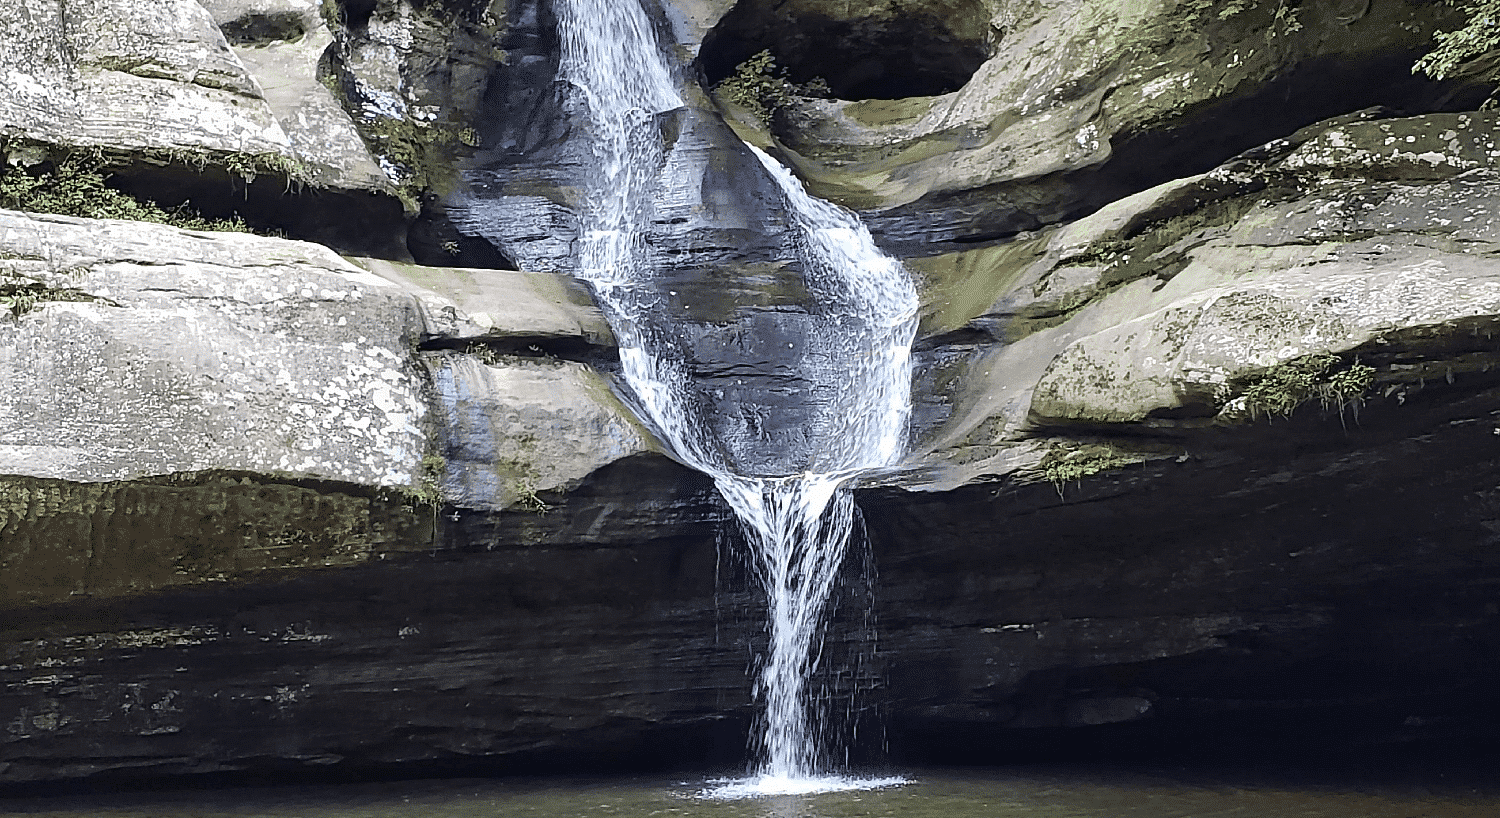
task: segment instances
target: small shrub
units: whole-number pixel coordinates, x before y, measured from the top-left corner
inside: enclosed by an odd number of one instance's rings
[[[814,78],[801,85],[792,82],[786,78],[786,71],[779,65],[769,50],[763,50],[738,65],[733,75],[719,83],[715,89],[723,98],[746,109],[762,122],[767,122],[775,112],[791,104],[796,97],[829,97],[830,91],[827,82],[821,78]]]
[[[15,288],[8,292],[0,293],[0,306],[10,311],[13,316],[18,318],[34,309],[39,302],[45,300],[43,292],[38,289],[28,288]]]
[[[441,506],[444,499],[442,491],[442,480],[447,468],[447,462],[444,457],[434,454],[428,454],[423,457],[420,464],[420,472],[417,484],[412,493],[412,498],[420,504],[430,506],[435,509]]]
[[[481,363],[487,366],[499,366],[503,361],[502,356],[493,348],[478,342],[471,342],[464,348],[464,353],[474,357]]]
[[[529,479],[520,479],[515,486],[518,496],[516,505],[521,509],[535,514],[544,515],[548,513],[552,507],[538,496],[536,489]]]
[[[1260,31],[1268,43],[1274,41],[1276,37],[1288,35],[1302,30],[1303,26],[1296,0],[1230,0],[1224,3],[1217,0],[1187,0],[1180,4],[1177,15],[1167,23],[1173,39],[1178,39],[1198,36],[1205,25],[1215,21],[1224,21],[1257,9],[1270,8],[1271,21]],[[1132,50],[1142,53],[1140,41],[1135,41]]]

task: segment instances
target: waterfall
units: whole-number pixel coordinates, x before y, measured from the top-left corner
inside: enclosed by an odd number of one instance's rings
[[[828,600],[853,528],[854,508],[850,484],[860,473],[892,465],[902,454],[910,407],[910,347],[916,328],[917,293],[902,265],[878,251],[866,229],[852,213],[808,195],[795,176],[763,151],[747,146],[779,189],[795,238],[788,252],[799,262],[810,299],[811,330],[806,348],[789,353],[800,375],[818,394],[818,405],[805,429],[810,445],[796,474],[737,474],[741,442],[713,439],[703,418],[695,416],[688,364],[672,358],[659,321],[648,320],[661,303],[650,284],[660,267],[644,240],[653,191],[662,183],[665,161],[659,116],[686,105],[638,0],[555,0],[562,50],[560,74],[583,102],[578,115],[589,136],[594,158],[579,214],[578,276],[590,284],[618,339],[623,377],[653,423],[679,458],[709,475],[741,521],[754,554],[753,571],[769,597],[769,645],[755,689],[764,711],[761,727],[759,780],[782,790],[799,788],[795,782],[824,773],[820,726],[804,687],[818,660],[813,645],[827,615]]]

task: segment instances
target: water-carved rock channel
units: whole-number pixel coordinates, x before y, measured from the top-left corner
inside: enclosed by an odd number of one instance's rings
[[[686,106],[643,12],[634,0],[562,0],[555,6],[562,34],[561,77],[572,85],[593,153],[579,226],[577,274],[590,284],[618,340],[624,377],[645,413],[678,458],[711,476],[745,528],[757,578],[768,597],[769,645],[757,678],[759,770],[763,788],[807,787],[805,779],[826,771],[829,756],[819,703],[809,699],[808,680],[819,659],[821,630],[854,524],[854,502],[847,484],[861,473],[892,465],[903,452],[910,407],[910,348],[916,327],[917,293],[899,263],[879,252],[854,214],[809,197],[792,174],[761,150],[746,146],[774,182],[786,209],[793,246],[785,248],[812,299],[798,314],[804,321],[779,357],[797,385],[787,411],[750,393],[746,405],[708,398],[689,373],[697,362],[681,357],[681,333],[667,307],[661,266],[644,241],[644,223],[654,217],[653,193],[677,187],[661,147],[663,117]],[[799,429],[795,446],[771,430]],[[714,414],[745,421],[725,423]]]

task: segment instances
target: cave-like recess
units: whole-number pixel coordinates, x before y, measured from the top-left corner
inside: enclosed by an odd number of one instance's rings
[[[987,15],[978,1],[941,3],[945,14],[918,13],[894,3],[853,4],[848,17],[832,18],[806,2],[777,2],[773,0],[741,0],[705,38],[698,60],[706,80],[712,85],[731,75],[738,64],[762,50],[770,50],[793,82],[804,83],[818,77],[826,81],[833,96],[844,100],[890,99],[945,94],[961,88],[991,53]]]

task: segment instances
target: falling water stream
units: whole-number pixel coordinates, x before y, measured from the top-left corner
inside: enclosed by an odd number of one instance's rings
[[[878,251],[865,227],[848,211],[810,196],[788,170],[758,148],[747,146],[777,186],[795,237],[788,252],[800,266],[811,303],[805,305],[811,321],[805,350],[788,352],[801,378],[814,386],[820,401],[806,426],[808,450],[786,458],[783,473],[741,473],[747,441],[716,439],[704,417],[696,416],[688,363],[664,353],[671,345],[658,321],[648,320],[660,304],[651,282],[660,272],[644,239],[654,191],[666,182],[660,116],[685,105],[674,74],[659,49],[649,19],[635,0],[556,0],[562,50],[560,74],[584,102],[578,114],[591,139],[594,163],[579,217],[578,275],[590,284],[617,337],[624,377],[651,421],[682,460],[710,475],[741,521],[754,554],[754,571],[768,595],[770,640],[755,689],[762,706],[758,775],[723,789],[724,794],[805,791],[854,785],[827,772],[820,725],[805,689],[818,660],[815,645],[855,519],[850,481],[862,473],[893,464],[902,452],[910,409],[910,347],[916,327],[917,294],[902,265]]]

